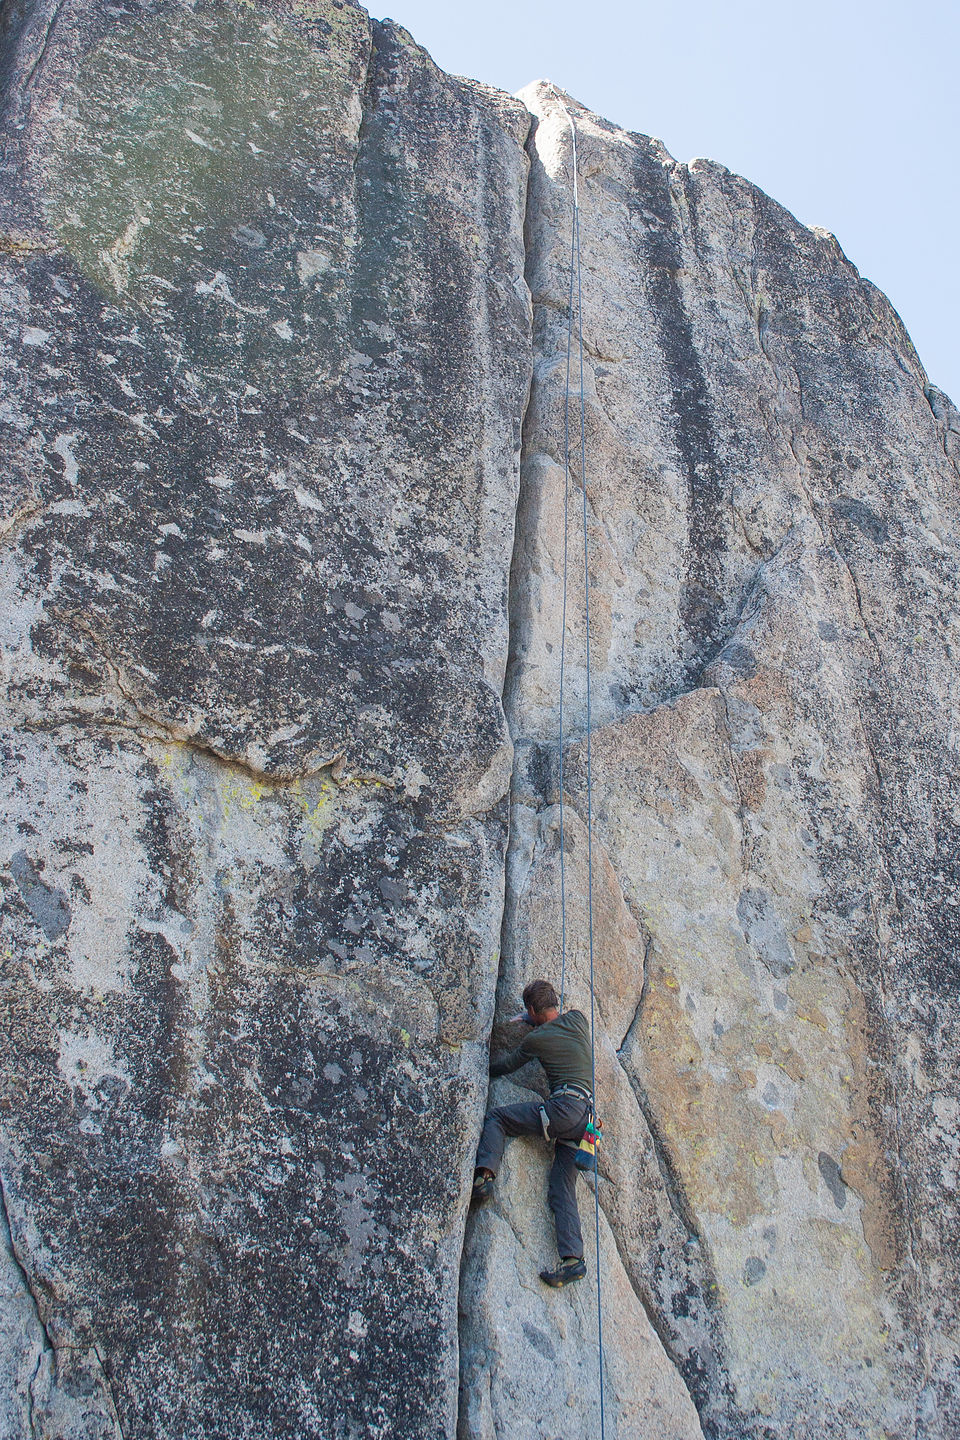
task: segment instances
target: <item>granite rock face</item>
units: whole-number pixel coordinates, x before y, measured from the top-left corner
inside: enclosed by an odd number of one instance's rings
[[[715,163],[684,164],[564,100],[577,123],[583,257],[593,796],[588,835],[579,434],[571,467],[563,795],[557,760],[572,146],[558,92],[541,82],[516,99],[441,73],[402,30],[343,0],[7,1],[0,8],[3,144],[0,171],[2,773],[0,1433],[21,1437],[582,1437],[599,1433],[594,1274],[603,1279],[606,1434],[662,1440],[947,1440],[960,1430],[957,1210],[958,651],[960,416],[927,380],[897,316],[835,245]],[[542,1143],[513,1143],[489,1208],[466,1218],[472,1152],[488,1096],[487,1053],[526,978],[559,972],[561,800],[567,922],[566,1000],[588,1010],[587,841],[593,866],[598,1094],[606,1123],[596,1257],[591,1184],[580,1185],[591,1278],[571,1291],[545,1292],[535,1273],[552,1256]],[[521,1072],[491,1089],[491,1102],[537,1093],[539,1075]]]
[[[3,206],[5,504],[1,607],[6,701],[3,747],[4,1192],[12,1242],[6,1284],[24,1319],[8,1326],[7,1371],[33,1380],[12,1388],[3,1434],[199,1437],[450,1434],[457,1402],[456,1305],[466,1187],[483,1102],[501,912],[511,745],[500,702],[508,639],[507,596],[531,338],[522,235],[529,115],[519,102],[443,75],[399,28],[374,24],[354,4],[145,4],[115,9],[81,2],[4,9],[8,104]]]
[[[577,120],[584,283],[587,568],[593,653],[593,823],[599,1096],[609,1122],[599,1190],[622,1266],[712,1436],[950,1436],[958,1427],[956,1050],[958,501],[958,413],[928,382],[896,315],[825,234],[807,230],[759,191],[712,162],[676,165],[657,142],[619,131],[567,101]],[[534,304],[534,380],[526,419],[506,703],[516,746],[502,982],[504,1006],[533,970],[560,971],[558,688],[564,536],[563,423],[571,210],[571,131],[557,92],[541,83],[521,94],[533,113],[527,275]],[[583,539],[570,519],[564,782],[569,998],[586,1003],[586,807]],[[488,1330],[507,1303],[503,1267],[474,1263]],[[521,1345],[490,1363],[497,1385],[537,1371]],[[575,396],[570,511],[578,516],[581,482]],[[608,1348],[631,1345],[613,1314]],[[467,1243],[495,1253],[492,1237],[476,1228]],[[483,1332],[468,1315],[467,1343],[482,1349]]]

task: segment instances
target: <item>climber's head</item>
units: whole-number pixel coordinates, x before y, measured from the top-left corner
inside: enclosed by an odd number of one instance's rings
[[[559,1014],[559,1002],[555,989],[548,981],[540,979],[531,982],[524,988],[523,999],[525,1010],[531,1024],[538,1026],[557,1018]]]

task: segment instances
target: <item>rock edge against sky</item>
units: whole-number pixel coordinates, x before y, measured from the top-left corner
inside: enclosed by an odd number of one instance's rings
[[[535,1273],[551,1253],[543,1145],[514,1144],[493,1207],[466,1220],[472,1154],[488,1095],[487,1056],[524,980],[559,966],[557,703],[571,152],[558,93],[541,81],[514,98],[439,71],[403,30],[348,3],[19,3],[0,9],[4,149],[0,161],[3,725],[2,970],[2,1430],[13,1437],[575,1437],[598,1433],[592,1289],[544,1294]],[[772,1440],[871,1436],[944,1440],[960,1428],[957,1364],[957,491],[960,418],[927,379],[895,312],[825,235],[717,164],[677,165],[657,142],[619,130],[565,97],[579,130],[592,673],[599,1089],[608,1134],[600,1182],[609,1435]],[[565,796],[571,1002],[585,1006],[583,560],[572,562]],[[523,1071],[492,1096],[539,1085]]]

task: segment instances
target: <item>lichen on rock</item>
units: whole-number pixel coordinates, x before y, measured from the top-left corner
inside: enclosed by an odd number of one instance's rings
[[[542,81],[515,98],[440,72],[406,32],[343,0],[137,0],[120,10],[83,0],[18,0],[0,13],[4,122],[0,201],[2,767],[0,773],[2,1432],[14,1437],[541,1437],[595,1436],[600,1412],[594,1281],[602,1277],[607,1434],[670,1440],[951,1440],[958,1430],[956,1069],[958,412],[928,380],[896,315],[825,232],[810,231],[758,190],[711,161],[677,164],[657,141],[618,130]],[[560,799],[567,919],[566,1001],[594,1013],[602,1143],[598,1256],[589,1182],[580,1184],[590,1275],[575,1289],[547,1293],[536,1276],[552,1252],[542,1142],[513,1143],[489,1208],[466,1218],[473,1151],[486,1103],[539,1091],[532,1069],[487,1089],[487,1059],[526,979],[560,972]],[[578,129],[587,475],[574,442],[569,498],[586,491],[588,560],[570,531],[562,797],[557,764],[572,145],[564,102]],[[593,693],[591,834],[586,791],[584,584],[589,587]],[[596,988],[591,1005],[586,894],[591,845]]]
[[[507,647],[506,594],[530,345],[521,230],[529,117],[520,104],[442,75],[404,33],[332,0],[311,6],[149,5],[108,17],[95,5],[63,6],[41,36],[37,8],[5,36],[21,142],[8,153],[4,200],[36,227],[38,246],[3,253],[11,471],[2,571],[6,698],[3,763],[4,1177],[13,1243],[48,1338],[30,1424],[52,1436],[77,1385],[67,1361],[95,1349],[102,1362],[81,1422],[94,1434],[104,1385],[124,1435],[444,1434],[456,1424],[456,1288],[467,1174],[481,1091],[499,931],[511,747],[499,700]],[[29,1330],[10,1363],[19,1374],[38,1354]]]

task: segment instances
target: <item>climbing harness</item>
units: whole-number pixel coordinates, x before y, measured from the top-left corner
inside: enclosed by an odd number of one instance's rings
[[[582,320],[582,284],[578,184],[577,140],[575,123],[556,86],[551,86],[570,126],[572,145],[572,188],[573,210],[571,234],[564,414],[564,530],[559,702],[559,789],[561,921],[562,954],[560,1008],[562,1014],[567,949],[563,794],[564,778],[563,756],[564,742],[563,727],[566,642],[570,452],[570,383],[573,340],[574,284],[576,278],[576,305],[579,376],[580,467],[581,482],[585,618],[587,857],[587,896],[589,955],[591,1072],[591,1094],[596,1095],[594,951],[592,878],[592,822],[591,683],[590,626],[583,333]],[[603,1340],[601,1290],[599,1176],[596,1167],[596,1149],[602,1127],[594,1109],[577,1153],[578,1167],[594,1171],[600,1436],[604,1440],[605,1430]],[[589,1155],[581,1162],[580,1156],[585,1147]]]
[[[575,1161],[578,1169],[585,1171],[596,1171],[596,1152],[602,1133],[602,1121],[597,1116],[592,1095],[579,1085],[566,1084],[551,1092],[550,1099],[571,1095],[586,1102],[588,1109],[588,1118],[583,1137],[579,1140],[555,1139],[550,1130],[551,1120],[545,1105],[541,1104],[538,1111],[544,1140],[576,1151]]]

